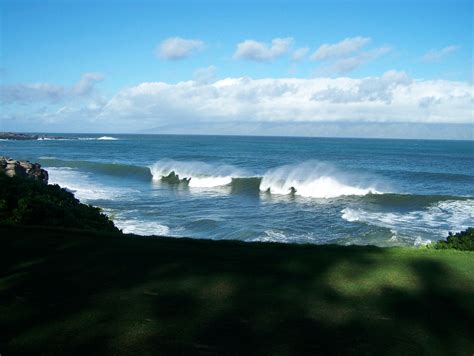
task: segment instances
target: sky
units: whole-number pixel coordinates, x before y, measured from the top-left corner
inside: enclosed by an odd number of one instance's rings
[[[47,1],[0,0],[0,131],[56,132],[236,134],[273,135],[473,139],[473,4],[471,0],[311,1],[104,1]]]

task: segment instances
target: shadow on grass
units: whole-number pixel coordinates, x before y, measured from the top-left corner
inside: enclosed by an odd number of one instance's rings
[[[125,354],[339,354],[355,353],[378,354],[471,354],[473,349],[474,316],[472,277],[457,270],[458,264],[473,264],[471,255],[461,253],[458,259],[445,259],[442,251],[426,254],[403,250],[368,247],[306,246],[148,238],[99,235],[69,231],[0,228],[0,354],[88,354],[92,353]]]

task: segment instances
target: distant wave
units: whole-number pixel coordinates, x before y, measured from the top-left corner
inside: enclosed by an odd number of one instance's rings
[[[325,163],[310,161],[299,164],[282,166],[268,171],[263,177],[260,186],[261,191],[279,195],[292,194],[314,198],[333,198],[341,196],[360,196],[370,194],[380,194],[381,192],[371,182],[367,182],[364,178],[344,173]]]
[[[117,140],[119,139],[114,137],[108,136],[103,136],[99,137],[79,137],[76,139],[81,140]]]

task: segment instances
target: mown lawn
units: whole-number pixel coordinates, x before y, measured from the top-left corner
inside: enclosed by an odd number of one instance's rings
[[[320,354],[427,354],[470,355],[474,354],[474,253],[449,250],[268,244],[124,236],[49,229],[0,227],[0,355],[5,356],[16,354],[165,354],[231,354],[279,354],[283,355]]]

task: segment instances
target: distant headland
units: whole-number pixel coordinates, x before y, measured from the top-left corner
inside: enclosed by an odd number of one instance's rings
[[[53,136],[41,135],[22,133],[4,132],[0,132],[0,139],[3,140],[28,140],[49,139],[61,139],[65,137]]]

